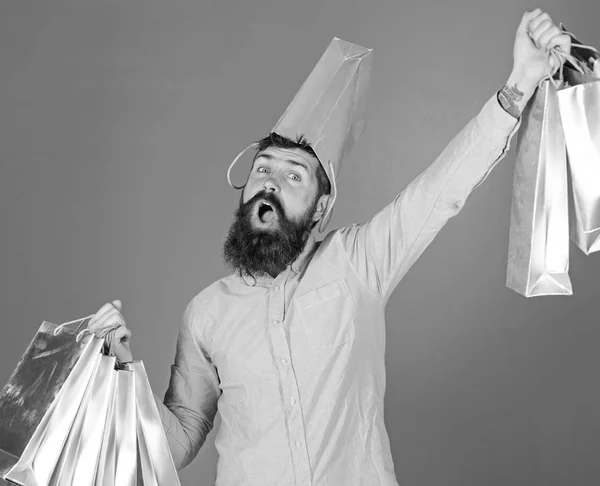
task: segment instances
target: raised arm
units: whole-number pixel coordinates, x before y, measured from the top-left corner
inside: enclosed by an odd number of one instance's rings
[[[365,284],[385,301],[402,278],[451,217],[458,213],[471,193],[486,177],[507,152],[511,138],[518,127],[518,118],[541,80],[560,66],[553,65],[549,50],[558,46],[565,52],[570,52],[570,38],[562,34],[547,14],[538,9],[523,16],[515,38],[513,68],[505,86],[490,98],[481,110],[454,138],[431,165],[414,180],[389,204],[365,224],[350,226],[339,231],[336,237]]]

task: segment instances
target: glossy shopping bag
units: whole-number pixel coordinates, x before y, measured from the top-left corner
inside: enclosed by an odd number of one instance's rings
[[[560,112],[567,150],[571,187],[572,203],[570,207],[570,234],[572,239],[585,254],[600,251],[600,79],[594,73],[594,65],[591,60],[600,58],[599,54],[589,49],[578,46],[579,42],[574,37],[571,54],[579,61],[579,71],[566,66],[564,70],[564,76],[567,86],[558,91],[558,97]]]
[[[106,424],[102,443],[100,447],[100,453],[94,486],[137,486],[137,463],[138,459],[137,450],[137,436],[135,390],[135,375],[130,371],[119,369],[113,371],[115,375],[115,391],[108,422]]]
[[[179,486],[180,483],[157,407],[144,366],[141,361],[126,364],[126,369],[131,370],[135,377],[138,452],[141,471],[139,473],[145,486]]]
[[[99,463],[101,447],[106,424],[111,418],[109,414],[116,390],[116,374],[115,370],[116,358],[102,355],[94,378],[84,396],[57,465],[50,482],[50,486],[94,486],[96,474]]]
[[[511,210],[507,275],[507,286],[527,297],[546,295],[572,295],[572,288],[569,276],[569,229],[566,151],[559,110],[557,89],[549,79],[539,86],[523,112],[517,140],[517,154],[513,180],[513,189]]]
[[[101,356],[103,340],[90,335],[83,335],[79,331],[43,322],[0,395],[0,474],[2,478],[16,484],[27,486],[47,486],[55,468],[89,384],[94,378]]]

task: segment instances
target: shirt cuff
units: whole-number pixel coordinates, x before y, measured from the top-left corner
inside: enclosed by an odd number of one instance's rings
[[[485,138],[495,146],[506,146],[507,138],[513,134],[520,120],[515,118],[504,110],[497,99],[497,93],[495,93],[486,103],[477,116],[477,122],[480,129]]]

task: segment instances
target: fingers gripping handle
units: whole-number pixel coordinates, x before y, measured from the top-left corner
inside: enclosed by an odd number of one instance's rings
[[[105,353],[111,356],[116,356],[119,363],[125,363],[133,361],[129,347],[128,340],[130,333],[128,329],[126,329],[124,339],[118,339],[117,332],[120,329],[125,327],[118,325],[120,326],[109,327],[101,331],[103,332],[102,336],[105,340]]]
[[[575,69],[582,74],[585,75],[587,70],[589,70],[586,64],[581,61],[576,57],[563,51],[558,45],[549,51],[550,56],[554,59],[554,66],[559,66],[559,73],[558,80],[554,80],[554,73],[548,73],[540,82],[541,85],[545,80],[549,79],[557,89],[563,84],[564,76],[564,63],[568,60]],[[577,42],[573,47],[583,50],[589,50],[599,55],[599,51],[594,47],[581,44]],[[574,35],[563,28],[563,33],[570,36],[574,40],[576,40]]]

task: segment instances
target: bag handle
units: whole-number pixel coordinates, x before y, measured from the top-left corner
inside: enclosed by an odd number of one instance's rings
[[[548,79],[549,79],[558,90],[564,81],[564,63],[568,60],[578,72],[585,76],[590,74],[588,66],[573,55],[565,52],[558,46],[552,48],[549,52],[550,55],[554,60],[555,65],[559,65],[558,74],[558,82],[554,78],[554,74],[549,73],[540,81],[539,86]],[[596,48],[579,43],[573,34],[565,30],[561,25],[563,33],[570,36],[577,44],[572,44],[572,48],[574,47],[578,49],[589,50],[598,54],[600,53]],[[599,78],[592,73],[592,76]]]
[[[54,329],[53,334],[56,336],[64,327],[74,323],[81,322],[74,331],[77,332],[76,339],[78,343],[86,332],[94,333],[87,328],[81,329],[81,327],[89,321],[96,314],[91,314],[91,315],[78,319],[66,322],[59,325]],[[108,333],[112,331],[116,327],[108,327],[98,333],[98,337],[105,338]]]

